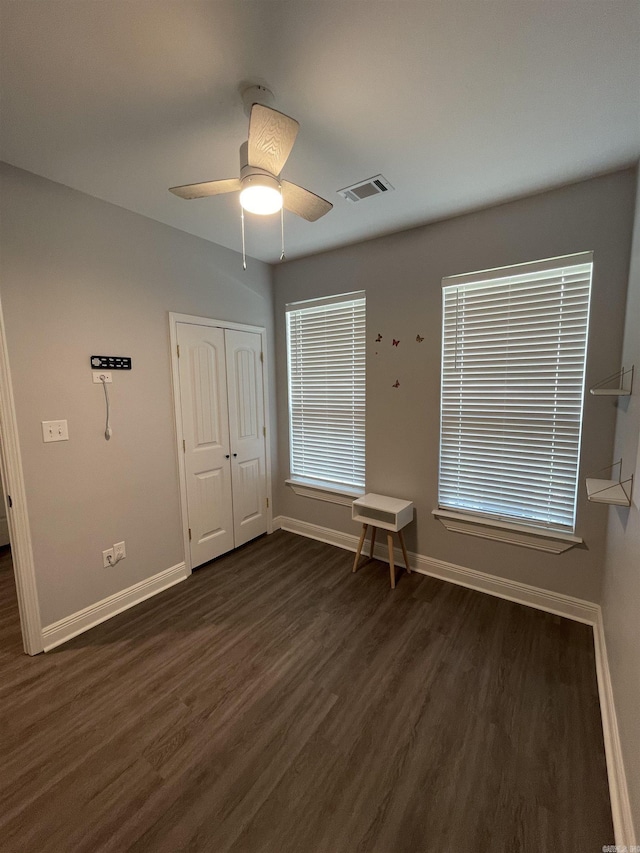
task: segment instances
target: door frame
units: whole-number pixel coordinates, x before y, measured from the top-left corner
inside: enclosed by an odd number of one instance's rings
[[[169,323],[172,390],[177,461],[178,465],[181,515],[186,570],[190,575],[192,568],[189,534],[184,454],[182,450],[184,437],[183,433],[180,394],[177,327],[179,323],[249,332],[260,335],[261,340],[264,420],[266,430],[265,439],[265,465],[267,506],[267,534],[273,533],[273,511],[270,442],[269,395],[267,347],[266,329],[263,327],[173,312],[169,312]]]
[[[0,462],[6,507],[23,645],[26,654],[35,655],[44,650],[41,621],[35,575],[35,567],[26,498],[26,492],[20,448],[17,420],[2,307],[0,302]],[[8,495],[12,501],[9,507]]]

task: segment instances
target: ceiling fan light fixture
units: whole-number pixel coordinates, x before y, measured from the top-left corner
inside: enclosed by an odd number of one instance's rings
[[[283,204],[279,181],[267,175],[250,175],[243,179],[243,187],[240,194],[240,203],[245,211],[261,215],[270,215],[281,210]]]
[[[240,173],[238,177],[177,186],[168,188],[175,195],[184,199],[199,199],[220,194],[240,192],[240,198],[244,253],[244,210],[264,217],[280,212],[282,234],[284,227],[284,209],[310,222],[314,222],[332,209],[333,205],[305,188],[280,178],[299,131],[299,123],[294,119],[274,109],[266,103],[272,101],[272,94],[262,85],[253,85],[242,91],[245,108],[249,113],[248,139],[240,145]],[[284,245],[281,254],[281,261],[284,257]]]

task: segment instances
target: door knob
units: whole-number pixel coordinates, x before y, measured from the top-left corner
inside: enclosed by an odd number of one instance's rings
[[[226,453],[225,458],[229,459],[231,457],[229,456],[231,455],[227,454]]]
[[[233,453],[233,456],[236,457],[237,457],[238,454],[237,453]]]

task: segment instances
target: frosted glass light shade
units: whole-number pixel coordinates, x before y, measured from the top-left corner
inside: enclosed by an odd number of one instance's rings
[[[240,203],[243,208],[249,212],[262,215],[268,215],[278,212],[282,207],[282,197],[279,190],[272,186],[267,186],[263,184],[253,182],[244,187],[240,194]]]

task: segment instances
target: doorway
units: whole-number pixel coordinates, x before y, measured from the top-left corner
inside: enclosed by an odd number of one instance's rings
[[[17,421],[2,308],[0,304],[0,470],[2,475],[3,501],[5,507],[11,546],[11,560],[15,581],[23,648],[28,655],[35,655],[43,651],[43,644],[39,606],[36,587],[34,562],[18,433]]]

